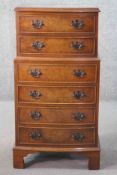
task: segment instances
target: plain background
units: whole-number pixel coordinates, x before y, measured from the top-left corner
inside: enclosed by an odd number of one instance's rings
[[[101,59],[101,87],[100,94],[101,100],[105,100],[107,101],[112,100],[116,100],[117,98],[117,93],[116,89],[117,83],[117,77],[116,79],[117,73],[117,29],[117,0],[108,0],[110,1],[104,0],[0,0],[0,100],[12,100],[13,98],[14,87],[13,78],[13,60],[16,55],[16,51],[15,24],[15,15],[14,8],[17,7],[99,7],[101,11],[99,18],[99,56]]]
[[[117,89],[117,34],[117,0],[51,0],[0,0],[0,146],[0,175],[5,175],[3,174],[12,175],[61,175],[82,175],[80,174],[86,175],[93,174],[100,175],[117,175],[117,116]],[[101,170],[97,171],[88,171],[86,162],[75,159],[73,160],[57,158],[56,157],[52,159],[49,157],[44,161],[40,158],[35,164],[24,170],[19,170],[13,169],[12,160],[12,151],[15,135],[14,137],[15,125],[14,108],[13,95],[14,90],[13,75],[13,60],[16,55],[15,30],[15,15],[14,8],[16,7],[81,7],[99,7],[101,11],[99,18],[99,56],[101,59],[101,74],[100,97],[101,101],[100,105],[99,120],[99,132],[101,144]],[[4,102],[1,100],[5,100]]]

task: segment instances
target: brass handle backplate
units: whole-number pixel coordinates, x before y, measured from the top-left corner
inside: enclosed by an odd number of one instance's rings
[[[84,25],[84,22],[81,20],[75,19],[71,21],[71,26],[77,29],[82,29]]]
[[[36,99],[40,98],[41,94],[41,93],[35,90],[31,91],[30,90],[29,94],[32,98]]]
[[[29,135],[30,138],[34,140],[36,140],[40,139],[41,135],[40,132],[36,131],[32,131]]]
[[[79,91],[75,91],[74,93],[73,91],[73,95],[76,99],[80,99],[87,96],[86,95],[84,92]]]
[[[32,48],[39,50],[41,49],[46,45],[42,42],[36,41],[32,43]]]
[[[82,78],[86,75],[86,72],[82,70],[74,70],[73,74],[77,77]]]
[[[30,117],[34,120],[39,120],[41,116],[41,113],[37,111],[31,111],[29,114]]]
[[[81,142],[85,139],[85,135],[82,133],[73,133],[72,136],[73,139],[79,142]]]
[[[36,69],[31,69],[28,71],[29,73],[32,77],[36,78],[40,77],[41,74],[40,70]]]
[[[73,116],[75,120],[80,121],[84,120],[86,117],[83,113],[77,112],[79,113],[74,113]]]
[[[32,20],[32,27],[38,29],[42,28],[42,27],[44,24],[42,20]]]
[[[78,50],[81,50],[84,46],[85,45],[81,42],[76,41],[72,41],[71,46],[71,48]]]

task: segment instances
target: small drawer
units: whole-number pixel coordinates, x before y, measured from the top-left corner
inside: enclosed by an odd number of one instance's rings
[[[45,64],[45,65],[40,63],[36,64],[23,63],[19,63],[17,67],[18,73],[18,81],[21,82],[27,82],[52,83],[74,83],[72,82],[79,83],[96,83],[97,79],[97,65],[95,64],[84,64],[84,65],[76,62],[76,64]]]
[[[19,144],[23,145],[24,144],[39,146],[40,145],[83,145],[81,146],[90,145],[94,145],[95,143],[95,128],[91,127],[92,128],[81,128],[77,129],[73,128],[54,128],[46,127],[32,128],[20,127],[19,130]]]
[[[43,33],[47,32],[52,33],[64,33],[68,32],[72,33],[74,32],[81,33],[85,34],[90,33],[94,34],[96,29],[96,25],[95,27],[96,21],[96,14],[94,13],[47,13],[49,14],[44,14],[26,15],[20,15],[19,18],[19,29],[21,33]]]
[[[69,103],[78,104],[85,104],[83,103],[91,104],[95,104],[96,102],[96,87],[94,86],[87,86],[89,87],[83,86],[73,86],[69,87],[59,86],[39,86],[41,87],[35,86],[18,86],[18,100],[21,104],[21,102],[28,103],[46,104],[50,103],[51,104],[71,104]]]
[[[96,109],[91,107],[41,107],[37,108],[33,107],[19,107],[17,110],[19,124],[55,124],[75,125],[86,124],[95,124],[96,118]]]
[[[36,36],[20,36],[19,38],[18,51],[18,55],[27,56],[39,56],[43,55],[56,56],[58,53],[59,57],[60,55],[64,55],[69,56],[67,55],[80,56],[95,56],[96,54],[96,39],[91,37],[87,38],[69,37],[54,37]]]

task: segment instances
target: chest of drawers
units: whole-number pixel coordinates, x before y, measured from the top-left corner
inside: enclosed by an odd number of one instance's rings
[[[98,25],[98,15],[99,9],[93,8],[73,9],[27,8],[16,8],[17,57],[16,57],[14,62],[15,82],[15,98],[16,140],[13,152],[14,168],[24,168],[24,163],[23,158],[28,154],[39,152],[67,152],[71,153],[82,154],[88,158],[89,162],[89,169],[99,169],[100,161],[100,151],[98,135],[98,117],[99,95],[99,83],[100,61],[97,57]]]

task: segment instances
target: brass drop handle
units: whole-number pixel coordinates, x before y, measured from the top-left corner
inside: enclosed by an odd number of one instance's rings
[[[71,21],[71,26],[77,29],[79,29],[83,28],[84,24],[84,21],[77,19],[75,19]]]
[[[84,44],[82,42],[74,41],[71,43],[71,48],[75,49],[80,50],[84,47]]]
[[[75,120],[80,121],[84,120],[86,117],[83,113],[77,112],[79,113],[74,113],[73,116]]]
[[[37,99],[39,99],[41,95],[41,93],[35,90],[31,91],[30,90],[29,94],[32,98]]]
[[[73,139],[79,142],[81,142],[85,139],[85,135],[82,133],[73,133],[72,136]]]
[[[46,45],[42,42],[36,41],[32,43],[32,48],[39,50],[41,49]]]
[[[73,95],[76,99],[80,99],[86,97],[86,94],[83,92],[79,91],[75,91],[74,93],[73,91]]]
[[[83,78],[86,74],[86,72],[82,70],[74,70],[73,73],[76,77]]]
[[[31,111],[29,114],[30,117],[34,120],[39,120],[41,116],[41,113],[37,111]]]
[[[42,20],[32,20],[32,27],[38,29],[42,28],[42,27],[44,24]]]
[[[36,78],[40,77],[41,74],[40,70],[36,69],[31,69],[28,71],[29,73],[32,77]]]
[[[41,138],[41,136],[40,132],[36,131],[32,131],[29,135],[30,138],[34,140],[37,140]]]

